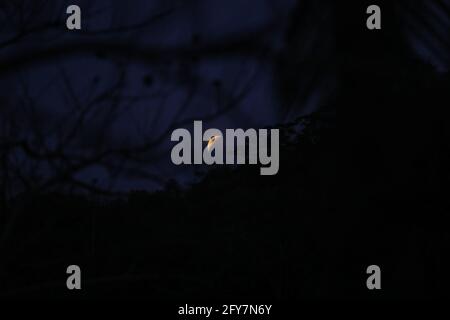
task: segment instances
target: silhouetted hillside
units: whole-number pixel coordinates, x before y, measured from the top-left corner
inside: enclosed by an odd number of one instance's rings
[[[327,241],[332,224],[324,223],[336,219],[336,137],[335,116],[316,114],[282,128],[281,165],[279,174],[274,176],[260,176],[258,166],[219,167],[210,171],[201,181],[184,191],[174,182],[170,183],[165,191],[152,193],[137,191],[120,200],[97,200],[93,197],[70,196],[58,194],[24,195],[10,212],[14,224],[2,246],[4,254],[1,282],[4,294],[50,296],[65,295],[65,268],[70,264],[79,264],[85,272],[83,296],[137,296],[157,298],[196,297],[211,298],[218,297],[262,297],[291,298],[305,296],[322,296],[332,289],[325,281],[327,261],[334,255]]]

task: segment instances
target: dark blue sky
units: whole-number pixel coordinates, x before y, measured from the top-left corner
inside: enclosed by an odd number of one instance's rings
[[[18,66],[1,75],[2,98],[9,102],[2,106],[7,125],[3,128],[6,134],[27,142],[40,154],[49,154],[61,151],[65,159],[32,159],[20,148],[11,159],[20,170],[35,174],[43,180],[75,167],[73,175],[79,182],[90,183],[109,190],[154,189],[170,178],[191,182],[195,167],[176,167],[170,163],[170,129],[182,126],[190,129],[193,119],[204,120],[204,127],[229,128],[257,128],[289,121],[301,115],[310,113],[327,104],[336,87],[336,73],[322,66],[334,58],[334,13],[320,1],[314,2],[287,0],[274,1],[264,0],[152,1],[144,0],[122,1],[29,1],[27,6],[18,9],[12,0],[0,13],[0,45],[15,39],[12,43],[0,47],[0,61],[19,61]],[[448,71],[448,56],[444,56],[440,38],[448,38],[448,17],[441,6],[422,1],[422,17],[408,11],[403,15],[404,35],[411,45],[411,51],[441,72]],[[82,9],[82,31],[65,30],[65,8],[70,4],[78,4]],[[138,155],[108,155],[87,165],[77,165],[107,149],[120,150],[125,148],[139,149]],[[289,102],[280,94],[286,72],[299,96]],[[288,60],[287,70],[280,72],[280,60]]]

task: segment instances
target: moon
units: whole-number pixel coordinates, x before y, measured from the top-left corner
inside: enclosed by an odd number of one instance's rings
[[[207,149],[209,152],[217,140],[221,138],[221,136],[219,135],[214,135],[208,140]]]

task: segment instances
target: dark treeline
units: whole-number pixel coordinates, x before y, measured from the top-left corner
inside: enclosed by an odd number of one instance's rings
[[[175,181],[169,182],[164,191],[153,192],[135,191],[119,200],[109,200],[86,196],[56,194],[22,195],[16,200],[8,220],[13,221],[12,229],[4,232],[1,284],[3,295],[61,296],[67,294],[65,286],[65,268],[70,264],[78,264],[85,271],[81,296],[91,297],[108,296],[165,298],[200,297],[262,297],[285,298],[322,295],[333,289],[329,282],[329,263],[336,260],[338,240],[333,221],[337,221],[336,200],[336,115],[332,112],[322,112],[298,120],[281,128],[281,170],[277,176],[259,176],[259,166],[218,167],[210,171],[199,182],[186,189],[181,189]],[[330,233],[336,233],[336,239],[329,243]]]

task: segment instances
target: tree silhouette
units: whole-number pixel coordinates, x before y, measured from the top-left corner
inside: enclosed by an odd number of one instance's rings
[[[213,38],[196,31],[186,41],[172,45],[127,40],[137,33],[158,30],[158,23],[187,7],[163,5],[143,21],[89,32],[58,41],[52,46],[32,45],[36,34],[58,39],[60,21],[27,21],[28,14],[20,14],[24,1],[6,1],[0,10],[23,27],[13,25],[0,41],[0,78],[11,91],[0,95],[1,191],[0,297],[69,297],[62,271],[74,260],[88,270],[83,297],[118,297],[227,299],[293,299],[317,297],[374,298],[364,285],[365,267],[377,262],[383,269],[383,298],[444,296],[446,267],[442,258],[449,248],[445,219],[449,204],[445,188],[449,182],[448,121],[443,110],[448,98],[448,47],[444,35],[447,2],[379,1],[382,8],[382,31],[367,34],[363,13],[369,2],[363,1],[338,15],[328,1],[298,1],[291,11],[281,50],[269,35],[282,25],[275,13],[275,21],[248,31]],[[199,118],[216,124],[224,115],[251,126],[256,122],[243,109],[255,83],[269,73],[277,95],[274,104],[277,118],[263,124],[280,130],[280,170],[276,176],[259,176],[259,166],[216,166],[195,170],[196,177],[183,184],[155,165],[170,149],[165,142],[173,129],[187,126]],[[61,108],[47,108],[32,79],[17,72],[63,58],[77,60],[86,56],[96,67],[105,63],[108,73],[85,76],[85,86],[75,85],[76,77],[65,64],[56,65],[53,80],[66,99]],[[219,59],[223,65],[236,58],[244,65],[231,83],[215,74],[203,78],[202,62]],[[85,170],[100,167],[118,181],[139,177],[159,185],[154,191],[135,183],[124,192],[97,174],[78,175]],[[129,118],[133,135],[114,135],[114,127]],[[132,110],[142,107],[142,100],[152,106],[147,118]],[[339,138],[337,130],[337,107],[342,111]],[[7,84],[12,74],[16,74],[18,86]],[[210,106],[196,109],[198,101],[206,100]],[[137,62],[142,73],[130,73]],[[428,51],[429,62],[417,51]],[[175,104],[170,98],[182,96]]]

